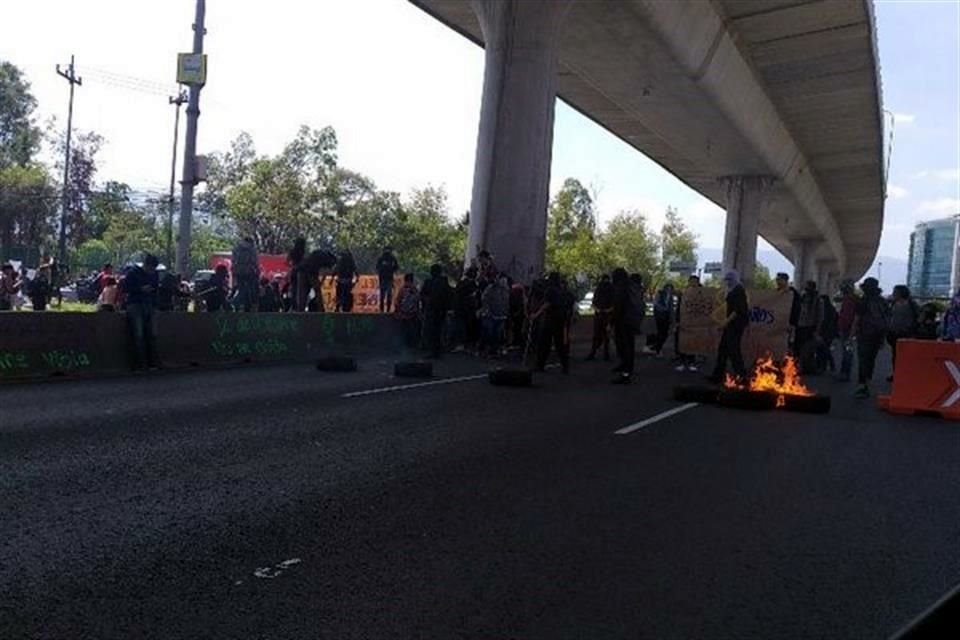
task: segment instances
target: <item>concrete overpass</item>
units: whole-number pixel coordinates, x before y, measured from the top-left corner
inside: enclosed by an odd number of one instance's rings
[[[557,96],[649,157],[727,211],[723,264],[751,276],[758,233],[795,262],[795,280],[816,279],[824,286],[841,276],[860,277],[871,265],[879,243],[884,207],[883,124],[875,26],[872,0],[410,0],[415,5],[486,49],[486,62],[471,210],[469,255],[488,247],[515,277],[527,278],[542,267],[555,101]]]

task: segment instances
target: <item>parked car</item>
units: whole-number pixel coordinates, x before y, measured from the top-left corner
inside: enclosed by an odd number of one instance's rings
[[[587,292],[581,301],[580,300],[577,306],[578,313],[581,315],[589,315],[593,313],[592,300],[593,302],[593,292]]]

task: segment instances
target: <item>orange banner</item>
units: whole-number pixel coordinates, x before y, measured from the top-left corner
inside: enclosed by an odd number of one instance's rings
[[[378,275],[365,274],[360,275],[352,291],[353,299],[352,313],[379,313],[380,292],[379,287],[379,279]],[[334,311],[336,307],[336,281],[334,277],[326,277],[322,284],[322,292],[325,311]],[[394,302],[403,283],[403,276],[395,275],[393,285],[393,298]]]

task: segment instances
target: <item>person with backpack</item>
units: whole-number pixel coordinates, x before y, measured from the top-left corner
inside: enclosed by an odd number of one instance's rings
[[[378,275],[379,293],[379,305],[380,313],[390,313],[393,302],[393,296],[394,276],[400,267],[391,247],[387,246],[384,249],[376,264],[376,270]]]
[[[887,335],[887,341],[892,350],[892,360],[893,372],[896,368],[897,342],[902,339],[915,337],[919,318],[919,309],[917,303],[912,299],[909,288],[904,285],[896,285],[893,290],[890,311],[889,329]],[[893,381],[893,375],[889,375],[887,381]]]
[[[873,376],[877,356],[883,345],[887,333],[890,314],[886,301],[882,298],[878,280],[869,276],[859,285],[863,295],[857,304],[853,332],[857,345],[858,371],[858,386],[855,392],[856,398],[866,398],[871,395],[869,387]]]
[[[435,358],[441,358],[443,350],[443,332],[448,310],[451,306],[452,291],[443,268],[440,264],[433,264],[430,269],[431,277],[423,285],[421,289],[421,304],[423,309],[424,323],[424,340],[431,356]]]
[[[536,371],[544,371],[551,348],[555,348],[559,356],[563,373],[569,373],[569,352],[565,332],[569,318],[569,312],[559,272],[551,272],[548,276],[543,302],[532,317],[533,321],[543,317],[538,344],[536,364]]]
[[[726,316],[721,325],[722,334],[718,349],[717,360],[713,371],[708,379],[717,384],[723,384],[725,380],[727,362],[730,361],[735,375],[741,382],[746,381],[748,376],[746,367],[744,363],[741,346],[743,334],[749,324],[750,316],[749,306],[745,289],[736,270],[731,270],[726,273],[723,279],[727,292],[725,300],[726,304]]]
[[[233,250],[231,263],[233,283],[233,287],[236,292],[234,301],[238,309],[249,312],[258,310],[259,300],[259,280],[260,272],[258,252],[253,239],[249,237],[243,237]]]
[[[420,310],[421,303],[420,294],[415,285],[413,273],[406,273],[404,277],[404,282],[397,295],[395,311],[395,315],[401,322],[405,345],[409,349],[415,349],[419,346],[421,333]]]

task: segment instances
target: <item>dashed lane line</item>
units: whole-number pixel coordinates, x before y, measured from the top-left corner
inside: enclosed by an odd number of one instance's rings
[[[688,410],[699,406],[699,403],[688,403],[663,412],[662,412],[644,420],[615,431],[615,435],[626,435],[644,428],[650,425]]]
[[[342,394],[340,398],[350,398],[387,393],[411,389],[476,380],[489,377],[487,373],[474,375],[455,377],[410,384],[384,387]]]

